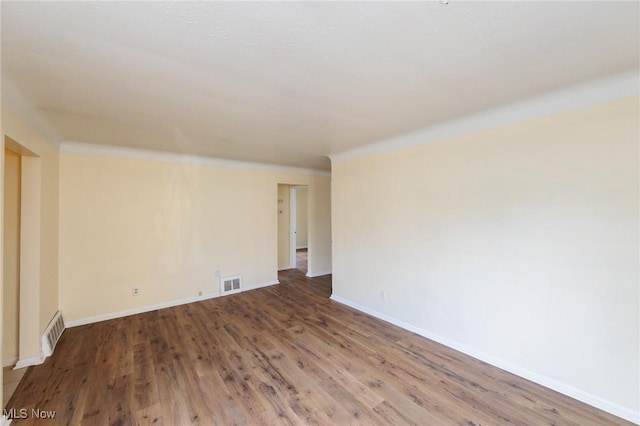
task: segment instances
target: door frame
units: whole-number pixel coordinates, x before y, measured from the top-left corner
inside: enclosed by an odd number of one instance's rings
[[[289,205],[290,225],[289,239],[290,269],[297,269],[297,198],[296,191],[302,189],[307,189],[309,185],[291,185],[290,188],[290,207]]]
[[[3,163],[4,161],[4,147],[21,155],[21,191],[20,233],[19,308],[18,346],[18,359],[14,368],[16,369],[39,364],[44,361],[41,344],[40,325],[41,243],[41,182],[42,166],[40,157],[7,135],[3,135]]]

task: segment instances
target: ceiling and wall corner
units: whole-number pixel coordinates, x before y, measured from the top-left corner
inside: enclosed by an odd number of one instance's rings
[[[640,94],[640,69],[610,76],[575,87],[570,88],[481,112],[476,114],[449,121],[411,133],[390,138],[334,155],[330,155],[333,164],[390,152],[418,145],[422,145],[516,123],[549,115],[560,112],[598,104],[608,101],[634,96]]]
[[[306,175],[328,176],[330,173],[328,171],[272,164],[229,160],[188,154],[164,152],[152,150],[121,147],[106,145],[91,144],[71,141],[65,141],[60,144],[60,152],[74,154],[121,158],[137,159],[165,163],[199,165],[232,169],[253,170],[257,171]]]
[[[76,309],[75,316],[112,314],[125,299],[113,294],[113,304],[104,309],[77,301],[88,281],[77,274],[102,277],[121,272],[107,264],[101,274],[82,263],[79,270],[74,260],[86,254],[109,260],[85,246],[101,239],[86,239],[77,223],[86,223],[88,231],[120,238],[127,249],[149,241],[137,231],[144,226],[158,226],[157,236],[174,236],[176,246],[182,242],[182,227],[197,240],[205,230],[230,228],[210,226],[210,215],[197,216],[203,225],[185,223],[179,209],[156,209],[148,201],[139,205],[136,190],[156,196],[159,205],[172,195],[184,200],[196,186],[189,182],[203,180],[225,199],[232,182],[238,183],[235,168],[302,174],[309,185],[309,218],[319,223],[308,234],[319,248],[309,264],[309,277],[332,272],[331,196],[343,210],[349,203],[334,195],[327,177],[331,156],[336,162],[451,137],[475,131],[637,93],[640,44],[639,6],[638,2],[452,2],[445,6],[437,2],[280,2],[266,3],[216,2],[0,2],[2,77],[3,130],[21,140],[34,138],[18,117],[64,153],[45,147],[40,138],[33,142],[43,157],[46,189],[43,193],[45,263],[41,318],[48,318],[61,293],[61,305]],[[381,186],[367,179],[371,170],[358,176],[364,188],[373,187],[373,207],[364,211],[368,221],[389,217],[397,226],[413,224],[387,212],[402,204],[388,202],[397,195],[388,179],[407,169],[405,161],[389,173],[379,161]],[[247,192],[245,212],[258,211],[252,203],[258,201],[274,211],[276,198],[259,198],[280,182],[293,179],[256,173],[240,174]],[[470,143],[450,163],[460,168],[460,158],[472,158],[476,148],[482,157],[503,158]],[[340,170],[359,165],[344,164],[336,166],[337,188],[357,182]],[[116,230],[128,222],[135,238],[105,229],[110,220]],[[150,272],[158,272],[143,250],[132,250]],[[136,158],[154,161],[142,169],[115,158]],[[267,261],[253,272],[255,282],[274,269]],[[122,170],[140,178],[140,188],[117,183],[127,177]],[[260,241],[272,241],[275,226],[269,225]],[[420,164],[421,171],[449,173],[437,163],[431,169]],[[136,205],[136,210],[121,217],[121,205]],[[434,185],[435,181],[408,179],[410,185]],[[550,294],[532,285],[532,294],[541,299]],[[166,284],[167,299],[175,298],[174,287]],[[389,249],[389,245],[371,244],[367,249]],[[346,239],[350,234],[339,228],[334,234]],[[478,176],[466,171],[471,187]],[[118,204],[123,192],[132,202]],[[441,214],[443,209],[425,209],[430,214]],[[511,179],[495,179],[501,185],[509,185]],[[186,208],[188,203],[174,202],[170,206]],[[385,222],[375,230],[394,229]],[[573,138],[578,152],[583,139]],[[148,221],[152,216],[176,219]],[[525,149],[516,142],[504,147]],[[462,185],[459,178],[444,183]],[[403,214],[415,214],[415,209],[403,209]],[[96,282],[96,289],[113,288]],[[175,235],[164,232],[172,224]],[[93,208],[98,201],[107,208]],[[375,234],[366,229],[359,236]],[[386,272],[394,269],[385,261]],[[358,272],[352,264],[347,272]]]
[[[2,2],[2,102],[56,144],[70,141],[329,171],[329,157],[426,129],[433,129],[520,102],[622,73],[639,74],[639,4],[635,2],[454,2],[444,5],[439,2],[198,2]]]

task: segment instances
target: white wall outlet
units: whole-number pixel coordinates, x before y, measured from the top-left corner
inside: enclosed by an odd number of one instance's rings
[[[221,276],[221,272],[220,270],[216,270],[215,272],[215,276],[216,278],[220,278]]]
[[[132,295],[134,296],[138,296],[140,293],[140,289],[138,288],[132,288]]]
[[[380,299],[383,301],[387,300],[386,299],[386,295],[384,290],[383,289],[380,293]]]

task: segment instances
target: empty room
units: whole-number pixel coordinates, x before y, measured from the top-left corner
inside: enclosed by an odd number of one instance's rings
[[[433,1],[280,2],[0,1],[2,221],[0,316],[3,394],[1,425],[275,425],[544,425],[640,425],[640,3],[636,1],[550,2]]]

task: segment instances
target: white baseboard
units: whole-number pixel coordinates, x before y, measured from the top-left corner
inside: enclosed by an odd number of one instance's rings
[[[10,424],[12,420],[7,418],[6,416],[2,415],[2,417],[0,417],[0,426],[6,426]]]
[[[307,277],[312,278],[327,275],[332,274],[332,271],[330,270],[326,271],[322,271],[318,272],[314,271],[308,271],[306,275]]]
[[[629,421],[640,425],[640,413],[616,404],[571,386],[494,357],[477,350],[392,317],[338,296],[332,294],[331,299],[335,301],[385,321],[412,332],[466,354],[477,359],[551,389],[580,401]]]
[[[263,282],[265,283],[260,283],[250,287],[246,287],[245,289],[246,291],[253,290],[269,286],[280,284],[280,281],[278,280],[272,280],[274,281]]]
[[[293,266],[288,265],[288,266],[279,267],[278,270],[278,271],[282,271],[286,270],[295,269],[295,266],[291,267]]]
[[[170,307],[196,302],[213,298],[220,297],[220,292],[188,298],[175,300],[152,305],[148,305],[136,308],[84,318],[76,320],[65,321],[65,327],[69,328],[123,317]]]
[[[69,328],[123,317],[157,310],[205,300],[220,297],[220,293],[216,292],[200,296],[176,300],[152,305],[148,305],[140,307],[111,313],[88,317],[76,320],[65,321],[65,327]],[[244,291],[251,290],[276,284],[280,284],[278,280],[255,284],[249,287],[245,287]]]
[[[44,355],[41,352],[40,356],[30,358],[20,359],[17,361],[13,369],[18,369],[36,365],[39,365],[43,363],[45,359]]]
[[[13,356],[15,357],[8,358],[2,361],[2,364],[3,368],[6,367],[12,366],[16,364],[18,360],[18,358],[17,356]]]

